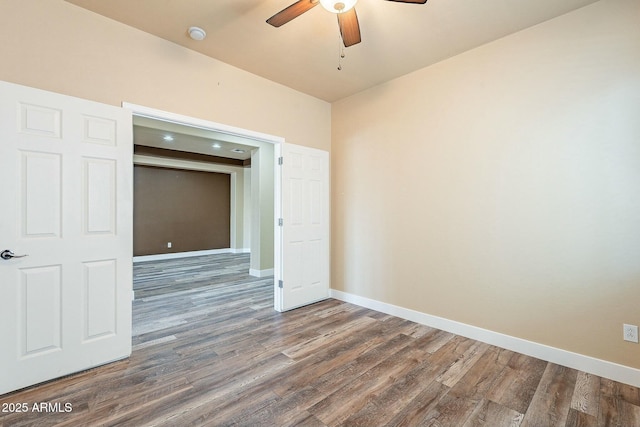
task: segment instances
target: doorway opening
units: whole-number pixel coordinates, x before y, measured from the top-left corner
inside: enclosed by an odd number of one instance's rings
[[[175,167],[230,174],[231,181],[230,247],[225,249],[232,253],[249,253],[249,273],[256,278],[274,275],[274,208],[276,201],[274,154],[279,143],[284,142],[282,138],[136,105],[124,103],[123,107],[133,110],[133,123],[150,137],[133,143],[155,150],[172,150],[180,155],[173,159],[150,155],[148,151],[134,155],[134,164],[161,167]],[[243,165],[197,162],[182,158],[185,153],[243,161]]]

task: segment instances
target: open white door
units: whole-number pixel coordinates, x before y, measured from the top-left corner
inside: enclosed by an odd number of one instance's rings
[[[128,110],[4,82],[0,82],[0,170],[3,174],[0,189],[0,280],[0,394],[127,357],[131,351],[132,250],[132,120]]]
[[[325,151],[281,142],[277,147],[276,158],[277,164],[276,189],[281,188],[280,194],[276,193],[276,216],[278,223],[276,231],[275,309],[279,311],[285,311],[329,298],[329,154]]]

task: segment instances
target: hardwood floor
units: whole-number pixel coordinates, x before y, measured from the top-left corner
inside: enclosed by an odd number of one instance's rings
[[[256,279],[248,275],[248,255],[223,255],[180,260],[135,264],[134,349],[131,358],[0,397],[0,410],[22,402],[30,409],[25,413],[0,412],[0,426],[286,426],[413,426],[640,426],[640,393],[639,389],[335,300],[329,300],[286,313],[273,311],[273,278]],[[33,412],[33,404],[50,403],[50,412]],[[71,404],[72,412],[64,412],[65,404]]]

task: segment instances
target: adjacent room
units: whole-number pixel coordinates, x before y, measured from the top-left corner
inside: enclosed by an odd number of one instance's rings
[[[214,278],[218,280],[240,271],[249,275],[251,246],[251,154],[259,148],[232,142],[212,132],[136,117],[134,127],[134,182],[133,235],[134,287],[136,297],[193,288]],[[226,259],[233,267],[221,270],[217,265],[220,259]],[[199,257],[191,262],[191,267],[183,268],[187,257]],[[207,266],[213,260],[215,265]]]
[[[0,425],[353,425],[640,426],[640,261],[640,0],[583,0],[520,2],[456,0],[331,2],[268,0],[169,2],[113,0],[0,0],[0,81],[94,103],[77,146],[55,152],[39,140],[21,148],[23,133],[9,133],[9,126],[28,130],[54,117],[66,126],[67,115],[37,102],[13,104],[0,100],[0,161],[9,181],[0,191],[5,217],[0,228],[4,256],[0,262],[0,336],[7,345],[0,353],[1,364],[30,363],[41,353],[53,358],[67,350],[48,337],[62,336],[63,322],[29,330],[32,314],[18,314],[25,300],[47,297],[56,304],[45,309],[52,319],[75,304],[84,346],[126,330],[128,315],[147,323],[119,338],[131,356],[105,356],[105,364],[73,374],[63,361],[49,365],[66,376],[0,395]],[[132,215],[134,167],[139,180],[171,185],[158,171],[188,171],[188,180],[215,173],[229,200],[202,209],[224,219],[215,236],[198,236],[181,248],[182,231],[161,225],[162,237],[135,248],[133,234],[155,225],[144,219],[118,244],[131,254],[117,259],[99,252],[112,244],[96,244]],[[159,293],[131,306],[131,295],[113,294],[105,284],[133,276],[132,256],[164,255],[183,269],[190,258],[170,258],[174,253],[220,249],[243,258],[243,272],[229,282],[209,282],[198,290],[185,288],[170,300]],[[164,142],[133,144],[134,126],[145,127],[145,110],[228,131],[227,136],[256,135],[264,140],[238,144],[254,148],[223,164],[205,160],[219,149],[208,143],[208,151],[168,156]],[[315,187],[298,187],[278,177],[278,150],[285,144],[327,154],[330,186],[326,206],[312,203],[290,215],[276,203],[283,187],[295,194],[314,194]],[[277,231],[296,222],[296,213],[325,221],[330,232],[327,267],[308,262],[309,252],[283,256],[277,248],[288,243]],[[77,225],[88,236],[87,256],[74,271],[102,291],[85,286],[78,296],[65,297],[66,264],[55,260],[49,243]],[[326,295],[291,311],[278,305],[278,292],[289,292],[288,268],[300,275],[326,275]],[[36,178],[51,187],[34,206],[50,207],[54,221],[11,213],[29,210],[31,199],[21,198]],[[69,217],[59,192],[55,176],[62,176],[83,204],[97,193],[94,208]],[[128,142],[120,157],[108,158],[110,147],[94,136],[110,133]],[[83,153],[77,171],[87,185],[63,177],[75,164],[62,161],[64,150]],[[105,318],[117,310],[103,301],[117,301],[119,323],[79,321],[92,309]],[[35,114],[34,122],[15,120],[26,110]],[[198,237],[217,241],[208,248],[199,246]],[[206,172],[185,165],[217,164]],[[114,115],[113,124],[100,118],[103,110]],[[161,193],[146,201],[159,208]],[[297,162],[285,155],[283,169]],[[117,174],[118,194],[109,192]]]

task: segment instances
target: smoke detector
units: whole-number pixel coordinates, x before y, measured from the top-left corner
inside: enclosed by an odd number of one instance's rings
[[[193,26],[189,28],[188,33],[191,39],[198,41],[202,40],[206,37],[206,33],[202,28]]]

